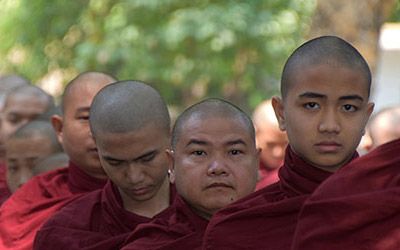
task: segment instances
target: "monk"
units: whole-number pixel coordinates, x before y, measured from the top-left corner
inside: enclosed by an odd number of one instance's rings
[[[23,86],[13,89],[7,96],[5,102],[3,113],[3,117],[4,117],[1,129],[2,136],[6,139],[12,134],[19,128],[30,121],[34,119],[54,106],[54,102],[53,97],[46,93],[45,91],[38,87],[33,85],[26,85],[28,86]]]
[[[299,217],[292,249],[296,250],[300,249],[315,250],[325,249],[330,250],[342,249],[363,250],[400,250],[400,174],[399,170],[400,162],[400,138],[382,145],[366,155],[355,160],[340,170],[319,187],[305,204]]]
[[[258,148],[261,148],[259,172],[259,177],[256,189],[257,190],[276,182],[279,180],[278,173],[279,168],[282,166],[286,147],[288,143],[287,134],[279,129],[279,125],[272,106],[271,100],[265,100],[257,106],[253,113],[253,121],[256,132],[256,143]]]
[[[0,206],[11,194],[11,193],[7,186],[6,177],[5,154],[5,140],[2,135],[1,131],[3,116],[4,104],[6,97],[10,91],[18,87],[23,86],[29,85],[31,83],[26,79],[17,75],[5,75],[0,77]]]
[[[63,151],[62,147],[58,141],[54,130],[50,122],[40,121],[34,120],[18,129],[14,134],[9,137],[6,143],[6,147],[7,151],[6,155],[7,163],[7,181],[9,189],[13,193],[30,179],[34,176],[42,172],[35,170],[35,164],[49,155]]]
[[[369,97],[371,78],[369,67],[357,50],[344,40],[333,36],[323,36],[308,41],[295,50],[285,64],[282,75],[281,86],[281,97],[273,97],[272,102],[281,130],[287,132],[289,143],[285,156],[284,165],[279,171],[280,181],[256,192],[242,200],[218,212],[210,222],[203,240],[203,249],[290,249],[296,225],[297,217],[304,202],[317,187],[334,172],[357,157],[356,148],[360,140],[369,117],[373,109],[373,103],[369,103]]]
[[[255,141],[255,132],[251,120],[245,113],[235,106],[225,101],[218,99],[207,99],[186,109],[177,119],[172,132],[172,149],[169,153],[174,162],[170,174],[170,181],[175,183],[178,195],[172,206],[168,209],[172,214],[168,217],[164,216],[156,219],[149,223],[139,225],[126,242],[131,242],[122,249],[194,249],[201,246],[202,237],[209,221],[216,212],[223,207],[253,192],[256,184],[259,156],[259,152],[256,148]]]
[[[155,216],[163,216],[163,212],[169,205],[174,195],[170,187],[167,172],[172,162],[166,153],[170,148],[170,119],[167,106],[157,91],[148,85],[137,81],[122,81],[110,85],[102,89],[95,97],[91,107],[90,116],[90,126],[99,154],[101,163],[110,180],[102,190],[95,191],[82,197],[66,206],[48,221],[37,234],[33,248],[42,250],[49,249],[120,249],[127,236],[141,223],[148,222]]]
[[[76,77],[66,86],[62,99],[62,116],[53,116],[52,123],[59,140],[70,159],[68,166],[34,177],[14,193],[0,208],[0,249],[32,249],[34,237],[38,230],[48,218],[62,207],[82,194],[102,188],[106,184],[107,177],[101,166],[97,152],[89,127],[89,115],[90,105],[95,94],[104,86],[116,81],[113,77],[102,73],[94,72],[86,72]]]
[[[371,139],[372,144],[371,149],[375,148],[390,141],[400,138],[400,106],[391,107],[385,108],[381,110],[372,116],[368,124],[369,131]]]

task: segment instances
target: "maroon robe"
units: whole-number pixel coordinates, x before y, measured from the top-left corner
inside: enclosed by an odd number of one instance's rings
[[[207,220],[197,215],[178,194],[173,204],[169,209],[169,217],[161,217],[154,220],[152,222],[139,225],[128,239],[123,250],[162,250],[189,250],[199,249],[201,245],[203,234],[208,222]]]
[[[81,197],[63,208],[50,219],[45,224],[38,232],[35,239],[34,249],[42,250],[79,249],[92,250],[120,249],[127,236],[141,223],[149,222],[151,218],[144,217],[130,212],[124,209],[121,197],[117,188],[110,180],[103,189],[92,192]],[[173,200],[175,193],[174,186],[170,186],[170,199]],[[156,216],[166,216],[167,209]]]
[[[284,164],[279,171],[279,175],[280,181],[256,192],[243,199],[236,202],[216,213],[210,221],[204,236],[203,243],[203,249],[227,250],[236,249],[267,249],[271,250],[280,249],[290,249],[291,243],[295,230],[298,214],[304,202],[310,195],[331,173],[321,170],[310,165],[300,158],[288,147],[286,151]]]
[[[260,161],[259,174],[259,179],[257,183],[256,188],[255,190],[259,190],[278,181],[279,181],[279,177],[278,172],[279,174],[279,168],[269,168],[264,164],[261,162]]]
[[[11,194],[11,193],[8,187],[6,179],[6,165],[2,163],[0,163],[0,205],[5,202],[5,201]]]
[[[46,220],[53,214],[61,208],[84,193],[102,188],[106,181],[89,176],[78,167],[70,162],[69,167],[54,170],[34,177],[20,188],[4,203],[0,209],[0,250],[11,249],[15,250],[22,249],[32,249],[34,238],[36,233]]]
[[[323,249],[362,250],[400,250],[400,139],[381,146],[343,168],[321,185],[305,204],[300,215],[292,249],[318,250]]]

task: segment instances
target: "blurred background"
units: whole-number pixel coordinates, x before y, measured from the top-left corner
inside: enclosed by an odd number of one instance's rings
[[[0,75],[15,73],[23,75],[58,98],[62,92],[63,86],[80,72],[91,70],[104,71],[123,79],[136,79],[148,82],[159,90],[170,105],[178,110],[206,97],[220,97],[230,100],[249,112],[263,100],[279,93],[280,74],[285,60],[294,49],[307,39],[321,35],[338,35],[352,43],[365,57],[373,70],[374,78],[372,97],[377,103],[377,108],[400,103],[400,23],[400,5],[398,0],[250,0],[246,1],[178,0],[70,0],[0,0]]]

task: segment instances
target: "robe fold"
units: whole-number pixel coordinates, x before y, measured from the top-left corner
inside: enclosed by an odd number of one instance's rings
[[[8,187],[6,179],[6,165],[2,163],[0,163],[0,206],[4,203],[7,198],[11,195],[11,193]]]
[[[203,235],[208,222],[207,220],[197,215],[181,197],[177,195],[173,204],[168,208],[170,216],[157,218],[149,223],[139,225],[129,237],[125,243],[126,246],[121,249],[126,250],[177,250],[189,250],[200,249]]]
[[[361,250],[400,250],[400,139],[380,146],[373,151],[352,162],[340,170],[319,187],[305,204],[300,214],[292,249],[297,250],[342,249]]]
[[[64,206],[84,193],[102,188],[106,182],[106,180],[97,179],[88,175],[77,166],[70,162],[68,167],[54,170],[34,177],[21,187],[4,203],[0,209],[0,250],[11,249],[15,250],[24,249],[32,249],[35,234],[48,218]]]
[[[225,250],[240,249],[252,249],[256,250],[263,249],[275,250],[290,249],[291,244],[296,225],[298,214],[304,202],[317,187],[332,174],[314,167],[307,163],[299,157],[288,147],[286,150],[284,164],[279,171],[279,175],[280,181],[264,188],[244,198],[217,212],[210,221],[205,233],[203,241],[203,249]]]
[[[82,196],[64,207],[47,221],[41,229],[37,233],[34,244],[34,249],[43,250],[63,249],[76,250],[80,249],[85,250],[93,249],[94,250],[99,249],[103,250],[110,249],[120,249],[128,235],[141,223],[149,222],[151,218],[144,217],[125,210],[123,206],[123,202],[117,187],[110,180],[103,189],[94,191],[88,194]],[[170,199],[173,200],[175,193],[174,186],[170,186]],[[156,216],[163,216],[167,209]]]
[[[259,179],[257,183],[256,188],[255,190],[259,190],[278,181],[279,181],[279,177],[278,172],[279,174],[279,168],[270,169],[261,162],[260,161],[259,174]]]

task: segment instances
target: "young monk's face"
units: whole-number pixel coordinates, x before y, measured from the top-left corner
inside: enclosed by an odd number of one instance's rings
[[[60,142],[63,146],[64,150],[68,155],[71,161],[79,166],[83,170],[90,175],[97,178],[107,178],[100,164],[96,146],[90,131],[89,122],[89,113],[91,103],[94,97],[100,90],[105,85],[95,84],[76,83],[76,85],[72,87],[64,103],[63,116],[53,116],[52,121],[58,136]]]
[[[261,162],[268,168],[273,169],[279,168],[282,164],[284,159],[285,152],[288,142],[287,136],[285,132],[281,131],[277,125],[278,124],[266,124],[263,126],[258,126],[256,133],[256,137],[257,147],[261,148],[260,157]]]
[[[35,171],[34,167],[37,162],[49,155],[53,153],[53,149],[50,141],[48,138],[41,136],[34,136],[30,138],[11,138],[7,141],[6,146],[7,154],[6,152],[7,166],[7,181],[9,188],[11,192],[15,192],[18,188],[24,184],[35,175]]]
[[[7,100],[4,109],[3,113],[3,117],[1,129],[3,138],[6,139],[11,135],[19,128],[30,121],[34,119],[39,115],[45,112],[48,107],[48,104],[45,100],[34,97],[30,95],[20,95],[16,94],[10,96]]]
[[[168,188],[169,184],[167,176],[167,172],[172,162],[169,158],[166,151],[169,147],[169,131],[152,124],[144,127],[138,130],[127,133],[115,133],[99,132],[95,139],[98,149],[101,163],[108,176],[119,189],[125,206],[145,207],[146,206],[150,207],[154,204],[160,203],[159,201],[167,199],[169,203],[168,197],[161,197],[166,194],[159,191],[163,188]]]
[[[289,138],[289,143],[294,151],[307,162],[316,167],[332,172],[338,169],[350,160],[359,143],[368,119],[373,109],[373,104],[368,102],[368,86],[365,78],[359,70],[338,66],[322,64],[304,67],[300,70],[296,70],[292,78],[292,84],[288,91],[286,98],[282,101],[278,98],[273,98],[273,106],[278,116],[281,129],[286,130]]]
[[[207,118],[200,118],[192,115],[182,126],[180,135],[173,154],[174,162],[174,168],[171,175],[171,181],[175,182],[176,187],[178,192],[199,215],[205,218],[211,217],[216,211],[241,198],[253,192],[257,181],[258,159],[259,151],[256,149],[254,140],[251,136],[249,130],[241,119],[217,117]]]

